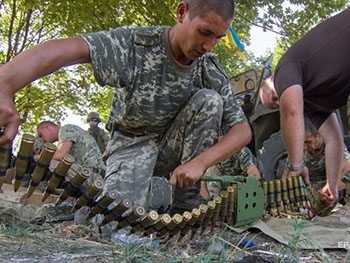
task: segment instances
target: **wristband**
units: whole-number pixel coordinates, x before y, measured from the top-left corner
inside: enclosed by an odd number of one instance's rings
[[[306,167],[304,162],[303,161],[300,165],[296,166],[292,166],[288,161],[288,163],[286,167],[287,170],[291,172],[296,172],[301,171]]]

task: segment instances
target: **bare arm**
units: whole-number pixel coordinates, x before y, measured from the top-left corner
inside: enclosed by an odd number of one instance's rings
[[[341,178],[341,169],[343,161],[344,147],[343,139],[341,130],[335,113],[332,113],[327,119],[320,127],[319,131],[324,140],[325,144],[325,152],[326,172],[327,182],[325,187],[320,191],[323,195],[326,202],[331,203],[335,202],[338,198],[338,184]]]
[[[287,148],[289,161],[292,166],[296,166],[300,165],[303,161],[303,157],[304,139],[305,135],[304,128],[303,103],[303,95],[301,86],[295,85],[286,89],[282,94],[280,98],[281,127],[285,143]]]
[[[281,128],[283,134],[284,140],[288,153],[288,157],[290,165],[294,167],[297,167],[303,164],[303,154],[305,134],[304,125],[303,100],[303,93],[301,85],[293,85],[285,90],[282,94],[280,98],[280,106]],[[284,176],[293,176],[302,175],[306,183],[309,183],[308,170],[305,168],[299,171],[285,171]]]
[[[51,73],[61,68],[62,67],[79,63],[85,63],[90,62],[89,48],[86,42],[80,36],[58,40],[50,40],[33,48],[21,53],[12,60],[0,68],[0,127],[7,127],[4,135],[0,137],[0,145],[14,138],[18,129],[20,118],[15,108],[12,97],[16,92],[30,83],[35,80]]]
[[[59,142],[57,149],[54,154],[53,158],[52,159],[60,161],[61,159],[62,161],[63,156],[67,154],[70,150],[73,144],[73,142],[71,141],[65,141],[60,143]]]
[[[251,131],[248,123],[241,123],[233,126],[226,135],[221,138],[221,140],[210,148],[203,152],[199,155],[190,161],[179,166],[173,171],[170,181],[171,185],[176,185],[180,187],[186,187],[194,184],[204,173],[207,168],[222,161],[227,158],[235,154],[239,151],[246,145],[250,142],[251,138]]]

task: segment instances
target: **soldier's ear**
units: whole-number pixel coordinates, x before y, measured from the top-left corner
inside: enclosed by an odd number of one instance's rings
[[[180,23],[182,23],[186,14],[186,13],[188,10],[188,4],[183,1],[181,1],[178,6],[177,9],[177,21]]]

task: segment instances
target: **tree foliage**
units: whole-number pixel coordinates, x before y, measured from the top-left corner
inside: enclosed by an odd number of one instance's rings
[[[78,34],[102,30],[128,24],[137,25],[172,25],[176,22],[174,12],[179,0],[107,0],[103,1],[89,0],[1,0],[0,5],[0,63],[4,64],[21,52],[33,46],[50,39],[71,36]],[[77,114],[84,115],[90,110],[97,110],[105,121],[109,113],[111,96],[113,92],[112,88],[104,88],[98,87],[94,80],[91,68],[87,65],[81,65],[62,69],[52,75],[45,77],[30,84],[15,95],[14,100],[23,121],[21,127],[23,131],[32,132],[39,121],[45,119],[49,119],[59,122],[67,116],[67,108]],[[316,1],[306,0],[302,1],[296,0],[285,1],[279,0],[238,0],[236,4],[236,14],[232,25],[244,44],[249,45],[251,25],[259,26],[264,30],[272,30],[281,36],[278,49],[281,54],[293,43],[307,32],[313,26],[338,11],[346,8],[347,0],[322,0]],[[222,64],[230,77],[252,67],[259,67],[261,61],[265,58],[255,58],[252,54],[248,54],[249,60],[244,62],[240,60],[235,52],[220,43],[213,51]]]

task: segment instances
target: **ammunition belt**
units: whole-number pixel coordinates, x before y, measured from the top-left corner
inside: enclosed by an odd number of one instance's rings
[[[97,168],[93,167],[92,170],[94,173],[101,175],[102,178],[106,177],[105,176],[105,170],[100,168]]]
[[[336,204],[330,206],[321,201],[322,195],[311,185],[306,185],[301,175],[296,177],[294,177],[283,179],[279,179],[267,181],[261,181],[261,185],[264,191],[265,201],[265,216],[282,217],[297,217],[311,220],[316,216],[325,216],[330,214]]]
[[[128,226],[131,227],[129,233],[140,233],[140,235],[155,235],[169,239],[177,237],[179,241],[189,232],[192,239],[197,232],[202,234],[207,227],[211,228],[224,225],[239,227],[256,221],[264,216],[296,216],[311,219],[317,215],[326,215],[330,213],[330,207],[324,205],[321,201],[321,195],[310,185],[306,187],[302,177],[257,182],[254,177],[234,176],[222,176],[207,178],[215,180],[229,180],[229,185],[210,201],[182,214],[169,215],[168,213],[160,214],[156,211],[152,210],[148,212],[142,207],[138,206],[134,207],[130,200],[123,200],[112,209],[108,209],[118,195],[112,191],[101,196],[104,181],[98,180],[91,183],[84,191],[80,187],[90,176],[92,172],[88,169],[81,169],[65,186],[57,200],[56,206],[65,201],[68,197],[73,196],[77,200],[71,212],[73,212],[85,205],[91,208],[87,218],[91,218],[96,215],[103,215],[102,226],[110,222],[117,222],[115,231]],[[28,169],[30,160],[32,156],[35,137],[26,133],[22,138],[18,154],[21,158],[17,158],[14,190],[17,191],[24,175]],[[46,170],[56,149],[55,145],[46,142],[33,171],[28,189],[28,197],[32,194],[38,184],[45,176]],[[43,195],[42,202],[60,186],[66,173],[75,160],[71,155],[67,154],[61,160],[49,178]],[[0,147],[0,181],[4,172],[9,166],[11,151],[11,143]]]

